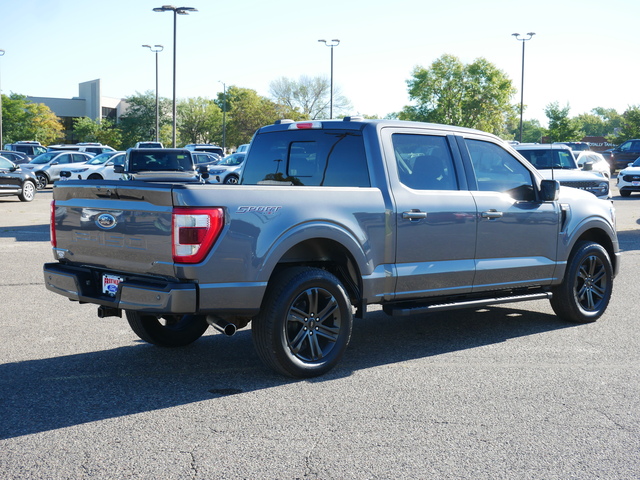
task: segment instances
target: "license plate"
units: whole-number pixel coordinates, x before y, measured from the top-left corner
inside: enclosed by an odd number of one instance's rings
[[[632,185],[635,186],[640,186],[640,181],[632,181]]]
[[[115,296],[118,290],[118,287],[123,278],[115,275],[104,274],[102,278],[102,290],[103,294],[106,294],[110,296]]]

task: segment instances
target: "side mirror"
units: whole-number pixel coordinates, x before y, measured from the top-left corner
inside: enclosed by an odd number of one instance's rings
[[[592,161],[588,161],[583,164],[582,169],[585,171],[592,171],[593,169],[593,163]]]
[[[556,180],[551,180],[545,179],[541,181],[541,193],[542,201],[545,202],[557,201],[559,197],[560,183]]]
[[[114,173],[124,173],[124,166],[122,165],[115,165],[114,168]]]

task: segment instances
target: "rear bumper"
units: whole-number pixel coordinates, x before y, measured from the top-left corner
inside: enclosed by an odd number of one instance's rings
[[[124,281],[120,285],[117,293],[114,297],[106,295],[101,292],[101,273],[88,268],[70,266],[57,263],[46,263],[43,268],[44,277],[46,288],[53,292],[83,303],[91,303],[115,308],[153,313],[197,313],[198,299],[197,285],[193,283],[184,283],[132,278]]]
[[[120,309],[159,314],[206,314],[210,313],[249,316],[253,316],[258,313],[266,288],[266,282],[225,284],[200,284],[193,282],[173,282],[151,277],[122,275],[125,279],[120,283],[115,297],[102,293],[102,273],[116,273],[92,268],[73,266],[54,262],[45,264],[43,268],[45,285],[48,290],[76,301]]]

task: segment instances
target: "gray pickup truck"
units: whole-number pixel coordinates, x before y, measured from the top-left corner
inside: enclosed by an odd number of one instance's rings
[[[620,261],[613,204],[584,191],[560,186],[556,180],[544,180],[534,167],[498,137],[475,130],[423,123],[354,119],[340,121],[278,122],[255,132],[239,185],[183,183],[66,181],[54,185],[51,221],[54,262],[43,265],[46,288],[77,302],[98,304],[98,317],[121,316],[123,310],[133,331],[146,342],[169,347],[186,345],[201,337],[209,325],[229,335],[251,323],[255,348],[266,365],[287,376],[308,377],[324,374],[338,363],[349,344],[354,316],[365,317],[368,305],[379,304],[388,315],[404,315],[546,298],[559,317],[570,322],[595,322],[606,310]]]

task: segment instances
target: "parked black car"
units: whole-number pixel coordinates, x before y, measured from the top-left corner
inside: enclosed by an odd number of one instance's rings
[[[15,151],[5,150],[0,150],[0,156],[4,157],[11,161],[17,165],[29,163],[30,159],[25,153]]]
[[[611,150],[610,164],[617,169],[623,169],[628,166],[629,163],[633,163],[638,158],[640,158],[640,139],[631,139],[623,143]]]
[[[17,195],[21,201],[29,202],[34,199],[37,189],[37,178],[31,173],[23,170],[5,157],[0,156],[0,195]]]

